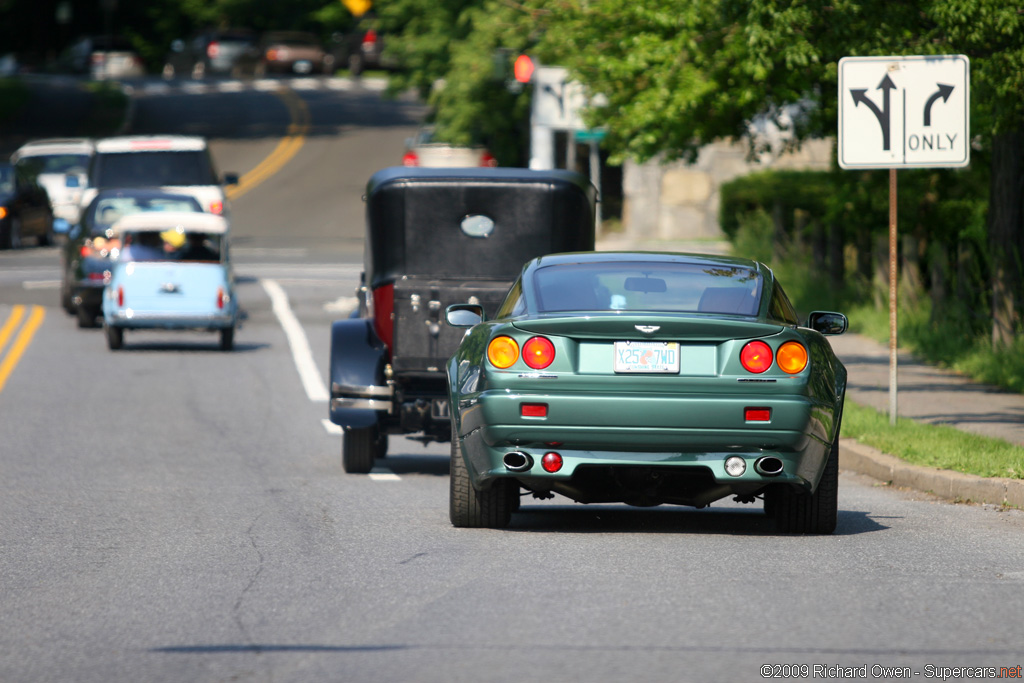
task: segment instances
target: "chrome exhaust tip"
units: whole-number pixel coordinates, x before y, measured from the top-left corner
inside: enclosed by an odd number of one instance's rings
[[[754,468],[757,473],[763,476],[776,476],[782,473],[784,468],[784,464],[782,460],[773,456],[765,456],[755,461]]]
[[[513,451],[503,455],[503,464],[509,471],[516,472],[522,472],[531,469],[533,465],[533,458],[527,453],[517,451]]]

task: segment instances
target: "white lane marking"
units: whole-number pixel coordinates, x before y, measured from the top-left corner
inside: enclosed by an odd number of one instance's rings
[[[371,480],[378,481],[400,481],[401,479],[398,475],[388,472],[371,472],[367,475]]]
[[[308,397],[312,402],[328,402],[329,394],[315,363],[304,331],[291,309],[285,292],[275,280],[261,279],[261,284],[271,299],[273,309],[288,339],[293,358],[301,380]]]
[[[342,435],[343,433],[342,427],[333,423],[328,419],[322,419],[321,422],[325,429],[328,434],[335,435]]]
[[[27,290],[42,289],[59,289],[61,285],[61,280],[42,280],[38,281],[23,281],[23,288]]]

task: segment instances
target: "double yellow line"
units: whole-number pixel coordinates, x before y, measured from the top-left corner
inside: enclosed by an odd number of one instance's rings
[[[33,306],[26,322],[22,325],[26,307],[22,305],[15,305],[0,331],[0,392],[2,392],[7,380],[31,341],[33,336],[42,323],[45,316],[45,309],[41,306]],[[18,329],[20,325],[20,330],[9,348],[7,348],[8,342]]]
[[[225,194],[230,201],[236,199],[257,186],[281,169],[302,147],[310,127],[310,113],[305,103],[293,90],[282,88],[275,93],[284,103],[288,109],[291,122],[286,135],[272,152],[255,167],[240,178],[238,184],[227,188]]]

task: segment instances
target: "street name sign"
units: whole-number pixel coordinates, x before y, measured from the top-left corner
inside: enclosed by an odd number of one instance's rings
[[[950,167],[968,166],[970,151],[969,124],[969,58],[963,55],[938,56],[868,57],[845,57],[839,61],[838,164],[845,169]]]

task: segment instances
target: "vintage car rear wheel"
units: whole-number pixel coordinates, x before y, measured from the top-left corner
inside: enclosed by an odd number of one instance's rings
[[[96,320],[99,314],[99,312],[94,308],[82,304],[77,307],[76,313],[77,315],[77,326],[84,329],[96,327]]]
[[[838,430],[823,473],[816,491],[812,494],[783,487],[766,492],[766,509],[775,517],[777,530],[784,533],[815,534],[832,534],[837,526],[838,458]]]
[[[110,325],[106,325],[105,328],[106,336],[109,349],[114,350],[122,349],[123,344],[123,330],[122,328]]]
[[[371,471],[378,448],[379,434],[379,428],[375,425],[368,428],[346,428],[343,435],[342,448],[342,464],[344,472],[352,474],[365,474]]]
[[[518,492],[515,482],[509,479],[498,479],[488,490],[478,491],[473,487],[461,451],[459,439],[454,429],[451,440],[450,488],[450,520],[454,527],[473,528],[504,528],[509,524]]]

